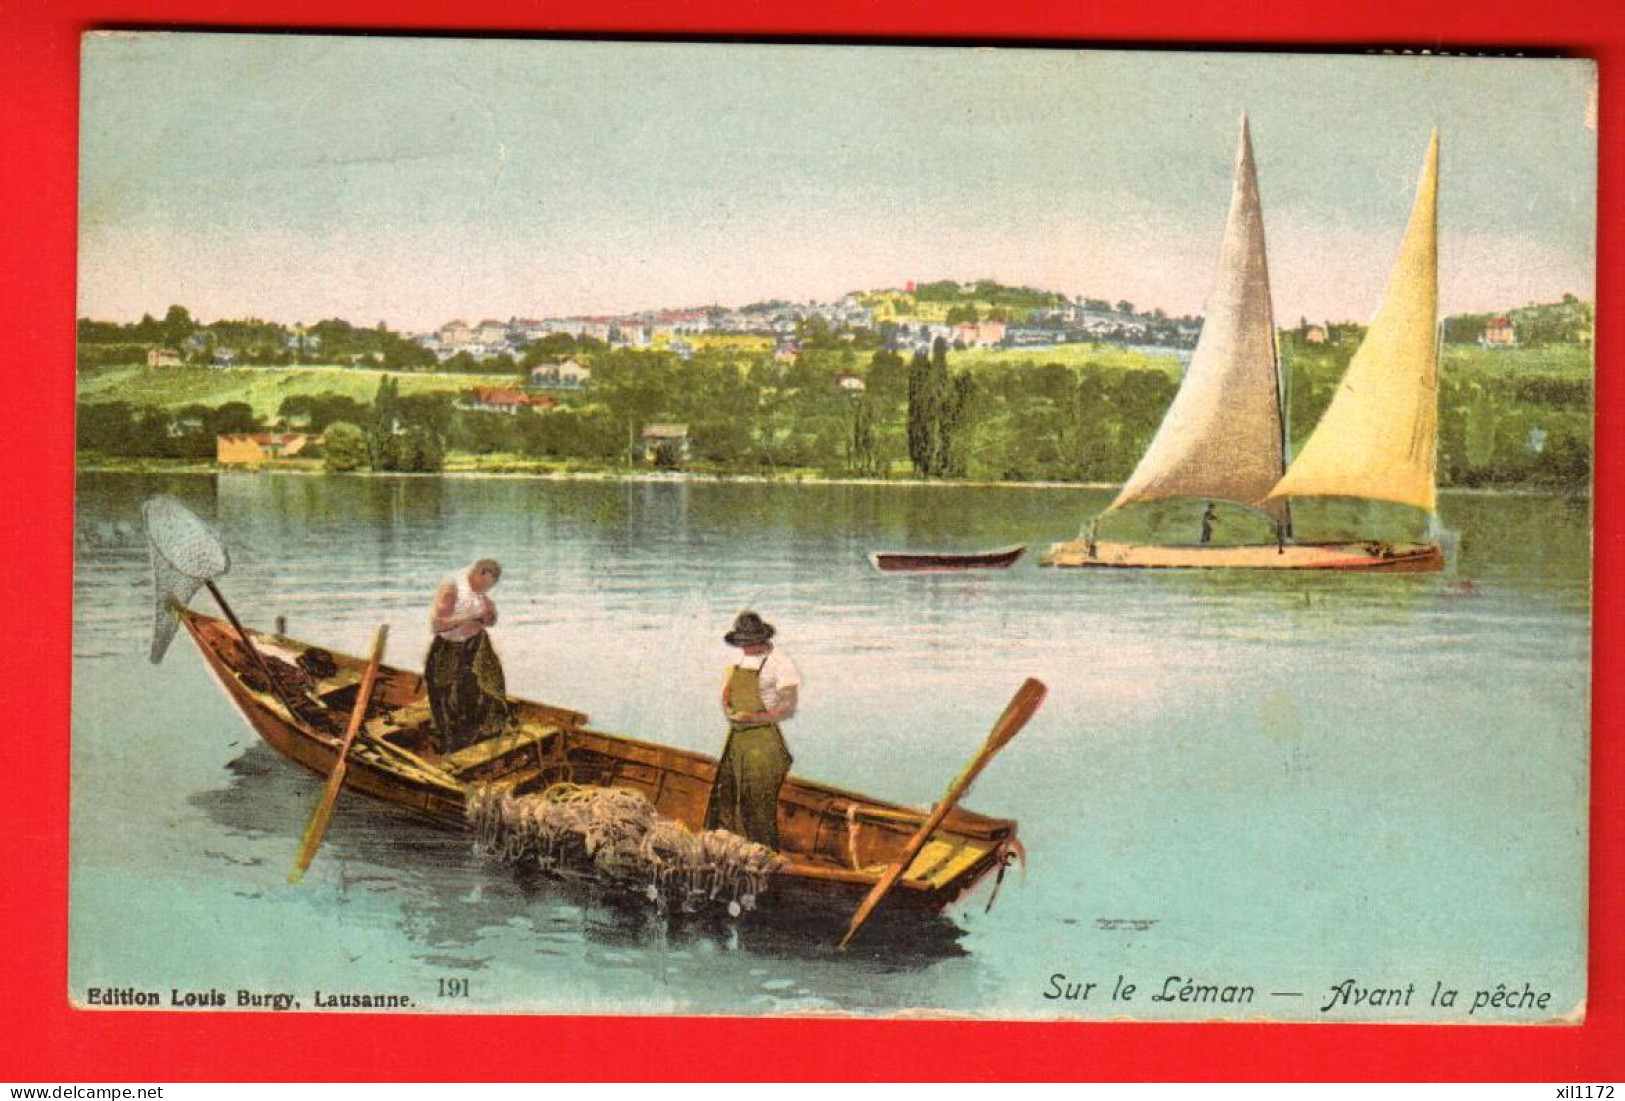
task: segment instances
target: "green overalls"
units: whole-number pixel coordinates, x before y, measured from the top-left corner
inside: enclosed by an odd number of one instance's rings
[[[442,753],[449,753],[502,733],[509,718],[503,669],[486,631],[482,631],[461,643],[435,635],[425,662],[424,679]]]
[[[779,846],[777,811],[779,791],[793,761],[777,724],[732,726],[718,766],[705,821],[706,829],[724,829],[776,850]],[[729,695],[731,709],[736,712],[758,712],[766,710],[759,688],[760,670],[735,666],[730,672]]]

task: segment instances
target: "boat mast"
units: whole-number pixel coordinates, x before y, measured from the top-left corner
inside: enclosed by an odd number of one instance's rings
[[[1442,368],[1442,357],[1444,322],[1435,311],[1435,339],[1434,352],[1435,374],[1435,386],[1434,403],[1438,403],[1437,384],[1438,373]],[[1424,539],[1435,542],[1439,537],[1439,529],[1437,521],[1437,502],[1435,497],[1434,506],[1425,512]],[[1434,453],[1432,460],[1435,485],[1438,479],[1438,435],[1435,431],[1433,442]]]
[[[1281,435],[1281,473],[1283,477],[1291,460],[1288,395],[1289,379],[1281,354],[1277,327],[1271,318],[1271,339],[1277,379],[1276,396]],[[1294,538],[1291,500],[1286,498],[1283,502],[1283,514],[1280,524],[1285,539],[1290,540]]]

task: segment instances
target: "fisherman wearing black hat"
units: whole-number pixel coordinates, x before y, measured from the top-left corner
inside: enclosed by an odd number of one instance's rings
[[[743,652],[731,668],[723,689],[722,706],[731,726],[713,785],[705,824],[707,829],[724,829],[777,850],[779,846],[777,814],[779,790],[787,776],[792,759],[778,724],[795,714],[800,676],[790,658],[770,643],[776,630],[752,611],[741,612],[723,641]]]

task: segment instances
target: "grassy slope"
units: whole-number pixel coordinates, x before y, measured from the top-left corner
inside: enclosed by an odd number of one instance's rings
[[[1071,368],[1079,368],[1092,363],[1108,369],[1161,369],[1177,377],[1182,373],[1181,364],[1170,349],[1167,354],[1157,354],[1110,345],[1090,344],[1064,344],[1046,348],[974,348],[949,352],[948,362],[951,370],[959,370],[998,366],[1059,364]]]
[[[1446,374],[1456,371],[1469,371],[1485,376],[1541,376],[1571,378],[1591,378],[1595,370],[1591,348],[1572,345],[1556,345],[1534,348],[1520,348],[1500,350],[1486,349],[1473,345],[1445,345],[1442,357],[1442,369]]]
[[[1475,376],[1591,378],[1594,360],[1589,348],[1567,345],[1499,350],[1486,349],[1473,345],[1447,345],[1442,352],[1442,368],[1445,373],[1460,372]],[[1112,345],[1086,344],[1067,344],[1050,348],[968,349],[949,353],[949,368],[956,370],[989,366],[1008,366],[1022,363],[1059,364],[1077,369],[1091,362],[1110,369],[1162,369],[1178,377],[1184,370],[1171,349],[1162,354]],[[1311,361],[1331,360],[1330,353],[1300,352],[1298,358]]]
[[[371,401],[385,372],[380,370],[332,367],[248,368],[219,369],[204,367],[151,368],[133,366],[81,369],[78,381],[79,400],[89,402],[127,401],[133,404],[174,409],[193,403],[217,407],[231,401],[246,401],[260,417],[273,417],[283,400],[294,395],[336,393],[364,402]],[[428,374],[394,373],[403,395],[430,392],[456,393],[478,386],[515,386],[519,379],[513,374]]]
[[[162,368],[122,366],[81,369],[78,376],[78,399],[85,402],[123,401],[142,406],[176,409],[193,403],[215,407],[234,401],[247,401],[261,418],[274,416],[284,398],[304,394],[335,393],[365,402],[373,399],[384,370],[329,366],[212,368],[197,366]],[[955,370],[1027,364],[1061,364],[1075,368],[1092,363],[1111,369],[1152,368],[1179,374],[1179,365],[1176,359],[1108,346],[1076,344],[1042,349],[969,349],[950,353],[950,366]],[[438,374],[394,372],[403,395],[427,392],[458,392],[477,386],[514,386],[518,380],[514,374]],[[712,341],[725,348],[728,343]]]
[[[261,417],[273,417],[284,398],[298,394],[337,393],[365,402],[371,400],[385,371],[328,366],[217,369],[202,367],[153,368],[128,366],[81,369],[78,380],[79,399],[88,402],[126,401],[138,405],[177,408],[194,403],[217,407],[229,401],[247,401]],[[1072,344],[1040,349],[968,349],[950,353],[950,369],[958,370],[1052,364],[1078,368],[1091,363],[1110,369],[1158,369],[1178,377],[1182,369],[1176,358],[1106,345]],[[1590,378],[1594,367],[1590,349],[1567,346],[1496,351],[1463,344],[1444,348],[1443,372],[1468,377],[1546,376]],[[431,374],[395,373],[402,393],[443,392],[455,393],[477,386],[513,386],[518,380],[512,374]],[[1298,353],[1300,361],[1323,363],[1325,369],[1341,374],[1328,355]]]

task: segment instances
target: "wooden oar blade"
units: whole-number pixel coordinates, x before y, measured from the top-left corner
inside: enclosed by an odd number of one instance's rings
[[[1006,744],[1029,722],[1047,695],[1047,687],[1040,681],[1034,678],[1027,678],[1017,691],[995,725],[989,739],[990,743],[999,748]]]
[[[345,762],[341,760],[335,767],[322,799],[312,816],[302,837],[301,847],[294,866],[288,877],[289,884],[297,884],[309,867],[328,827],[336,800],[327,794],[335,787],[333,780],[337,779],[337,786],[342,786],[343,775],[346,769]]]
[[[950,785],[944,797],[901,850],[900,854],[863,900],[836,948],[843,951],[880,902],[904,874],[931,835],[968,791],[973,781],[994,755],[1020,731],[1032,717],[1047,694],[1046,685],[1029,677],[1018,689],[990,732],[981,749]]]
[[[1047,695],[1047,686],[1033,678],[1026,678],[991,729],[980,753],[970,761],[949,787],[945,800],[952,804],[967,795],[973,782],[989,760],[1018,734],[1031,719]]]

